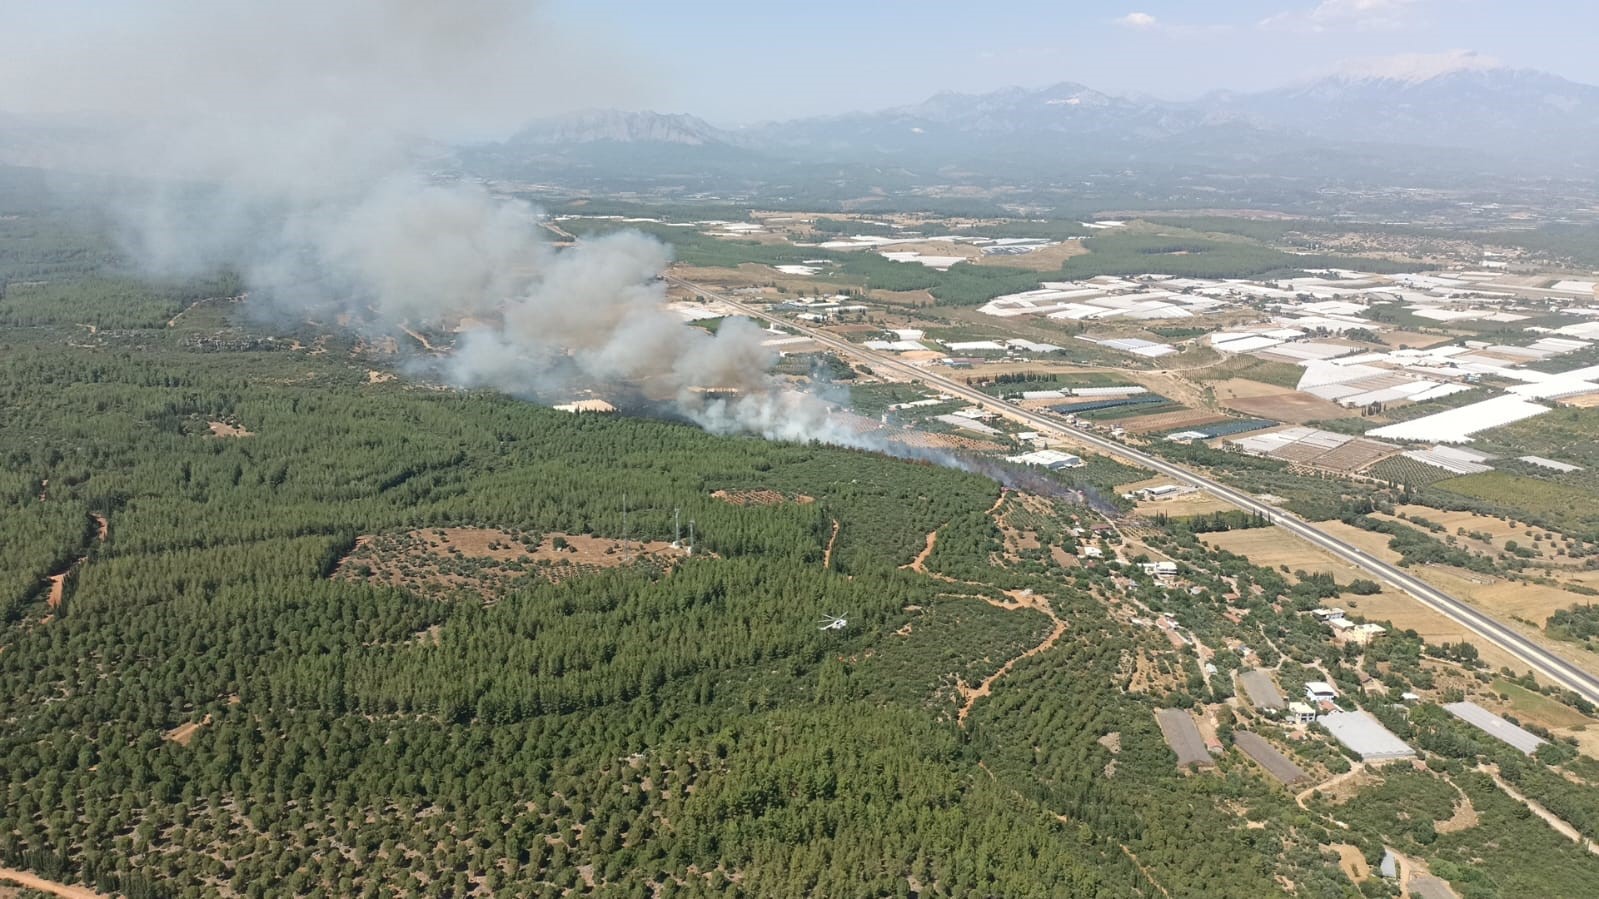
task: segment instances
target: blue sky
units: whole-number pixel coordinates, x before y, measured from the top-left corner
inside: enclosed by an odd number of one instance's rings
[[[493,22],[530,14],[531,18],[503,30],[527,51],[502,62],[506,75],[488,88],[515,92],[527,117],[592,106],[694,113],[723,125],[914,103],[942,90],[969,92],[1074,81],[1105,91],[1185,100],[1214,89],[1253,90],[1287,84],[1336,70],[1351,60],[1463,53],[1599,85],[1599,55],[1590,44],[1599,31],[1599,4],[1591,0],[927,0],[253,0],[0,0],[0,28],[16,51],[0,55],[0,108],[38,106],[69,99],[79,107],[118,90],[128,71],[187,61],[197,39],[183,33],[193,19],[208,18],[213,31],[233,20],[255,56],[292,55],[312,42],[291,37],[336,32],[340,18],[371,24],[362,33],[381,43],[381,25],[403,10],[459,19],[467,8]],[[120,50],[122,72],[98,83],[73,76],[85,68],[106,68]],[[262,18],[279,19],[288,41],[246,35]],[[352,47],[356,62],[372,47]]]
[[[1034,0],[983,2],[947,0],[812,0],[800,3],[771,0],[553,0],[551,16],[582,31],[612,35],[634,73],[622,105],[691,112],[725,123],[912,103],[940,90],[979,91],[1011,85],[1038,86],[1069,80],[1112,92],[1141,92],[1177,100],[1218,88],[1249,90],[1275,86],[1327,72],[1351,59],[1470,51],[1515,67],[1541,68],[1582,82],[1599,83],[1599,56],[1591,42],[1599,32],[1599,3],[1585,0],[1233,0],[1225,2]]]

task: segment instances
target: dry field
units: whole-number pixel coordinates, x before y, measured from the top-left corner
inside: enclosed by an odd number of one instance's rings
[[[1541,627],[1545,619],[1556,610],[1593,599],[1553,587],[1520,582],[1500,577],[1442,565],[1412,566],[1412,572],[1425,581],[1513,625],[1520,623],[1510,619],[1523,619]],[[1399,555],[1388,548],[1388,537],[1338,522],[1323,522],[1318,527],[1386,561],[1397,562]]]
[[[1330,401],[1285,387],[1244,379],[1233,378],[1213,384],[1217,401],[1227,407],[1248,415],[1299,424],[1310,421],[1340,418],[1351,415],[1352,411]]]
[[[952,450],[975,452],[993,452],[1005,449],[1004,445],[993,441],[953,434],[931,433],[901,428],[888,427],[876,420],[846,412],[835,413],[834,418],[842,419],[844,424],[857,434],[872,434],[891,442],[914,448]]]
[[[555,581],[639,562],[663,568],[681,556],[681,551],[662,541],[625,541],[588,535],[547,534],[535,535],[489,528],[441,528],[360,537],[351,553],[340,562],[333,577],[371,580],[433,596],[470,592],[489,600],[522,578],[536,576]]]
[[[982,256],[977,264],[1043,271],[1057,271],[1067,259],[1088,253],[1081,240],[1067,240],[1052,246],[1046,246],[1028,253],[1017,255],[992,255]]]
[[[1134,434],[1171,431],[1195,428],[1227,420],[1226,416],[1201,410],[1184,409],[1176,411],[1124,418],[1118,422],[1127,432]]]
[[[1457,536],[1463,546],[1487,554],[1500,554],[1506,540],[1513,540],[1523,547],[1532,549],[1535,541],[1542,543],[1536,561],[1559,565],[1570,565],[1578,563],[1562,551],[1564,540],[1552,532],[1522,522],[1492,517],[1466,511],[1445,511],[1417,505],[1396,506],[1396,512],[1433,522],[1445,527],[1449,536]],[[1489,541],[1472,540],[1456,534],[1457,529],[1488,535]],[[1541,539],[1543,534],[1550,534],[1558,539],[1552,541]],[[1434,534],[1438,538],[1446,535]]]
[[[253,433],[241,427],[218,421],[209,421],[208,426],[211,435],[218,437],[224,437],[239,438],[253,436]]]
[[[1469,641],[1478,646],[1483,660],[1494,668],[1507,665],[1518,671],[1525,670],[1512,656],[1488,644],[1462,626],[1423,605],[1408,595],[1386,587],[1381,593],[1368,596],[1345,595],[1336,602],[1354,613],[1375,621],[1389,620],[1399,630],[1414,630],[1428,643]],[[1371,578],[1368,574],[1277,528],[1258,528],[1201,535],[1204,542],[1249,558],[1254,564],[1274,568],[1286,565],[1290,572],[1301,570],[1312,573],[1329,572],[1340,583],[1347,583],[1357,578]],[[1382,542],[1378,544],[1356,544],[1376,555],[1373,546],[1380,546],[1386,559],[1392,555],[1386,551],[1386,536],[1366,534]]]
[[[1193,490],[1173,497],[1140,501],[1135,510],[1136,514],[1147,517],[1163,512],[1173,518],[1229,510],[1236,508],[1206,491]],[[1171,478],[1155,477],[1117,486],[1114,491],[1120,495],[1142,489],[1175,483]]]
[[[1442,335],[1396,330],[1379,333],[1379,336],[1385,345],[1391,348],[1403,348],[1420,349],[1447,342],[1452,338]]]
[[[1234,510],[1233,505],[1205,491],[1197,491],[1168,499],[1145,500],[1138,503],[1135,509],[1136,514],[1147,517],[1162,513],[1175,518],[1209,514],[1214,512]]]
[[[1599,674],[1599,658],[1572,645],[1546,637],[1541,630],[1542,623],[1553,611],[1588,599],[1556,588],[1522,583],[1447,566],[1427,565],[1411,567],[1411,573],[1433,586],[1484,611],[1544,649],[1585,670]],[[1507,664],[1517,671],[1525,670],[1522,664],[1509,660],[1510,656],[1488,645],[1487,641],[1403,594],[1387,589],[1381,594],[1367,597],[1343,596],[1339,603],[1373,620],[1390,618],[1397,628],[1414,628],[1427,642],[1458,642],[1464,639],[1478,646],[1484,660],[1496,668]],[[1387,548],[1388,537],[1338,522],[1325,522],[1317,527],[1387,562],[1398,562],[1398,555]]]
[[[764,489],[747,489],[743,490],[717,490],[709,495],[713,498],[737,506],[771,506],[785,504],[791,502],[803,505],[812,503],[816,500],[811,496],[800,494],[791,497],[776,491]]]

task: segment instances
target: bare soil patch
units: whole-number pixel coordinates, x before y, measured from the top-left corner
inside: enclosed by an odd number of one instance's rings
[[[1556,401],[1561,405],[1577,408],[1592,408],[1599,407],[1599,393],[1591,393],[1573,397],[1562,398]]]
[[[1118,424],[1130,433],[1140,434],[1190,429],[1212,424],[1227,420],[1227,416],[1201,410],[1184,409],[1176,411],[1133,417],[1120,420]]]
[[[749,489],[745,490],[719,490],[710,494],[712,498],[738,506],[774,506],[792,502],[803,505],[815,502],[813,497],[801,494],[790,497],[777,491],[762,489]]]
[[[1398,330],[1383,332],[1378,336],[1387,347],[1420,349],[1447,342],[1453,338],[1446,335],[1440,335]]]
[[[1368,879],[1370,875],[1370,870],[1363,854],[1358,847],[1345,843],[1329,844],[1325,848],[1334,852],[1339,856],[1339,867],[1351,881],[1358,884]]]
[[[220,421],[210,421],[207,425],[212,436],[228,438],[240,438],[254,436],[253,433],[242,427]]]
[[[202,720],[195,722],[187,722],[165,733],[165,738],[182,746],[188,746],[200,729],[211,724],[213,719],[208,713]]]
[[[1348,417],[1354,411],[1310,394],[1287,388],[1244,379],[1231,379],[1213,384],[1218,402],[1236,411],[1256,417],[1299,424],[1311,421]]]
[[[683,555],[683,551],[663,541],[626,541],[589,535],[553,533],[540,535],[489,528],[441,528],[360,537],[353,551],[340,562],[333,577],[373,580],[433,596],[469,591],[489,599],[522,578],[535,576],[554,581],[637,563],[664,570]]]
[[[921,573],[926,573],[925,563],[935,548],[939,531],[935,530],[927,534],[924,547],[918,554],[913,561],[901,567]]]
[[[1456,805],[1450,818],[1435,822],[1435,828],[1438,833],[1450,833],[1462,831],[1476,826],[1481,822],[1468,795],[1462,795]]]
[[[44,879],[28,872],[10,868],[0,868],[0,882],[11,881],[25,888],[52,894],[67,899],[112,899],[108,894],[100,893],[86,887],[64,884]],[[8,887],[0,887],[0,896],[6,895]]]
[[[1231,510],[1235,508],[1232,504],[1215,496],[1207,491],[1196,491],[1167,499],[1145,500],[1138,503],[1136,510],[1138,515],[1151,516],[1160,513],[1176,518]]]

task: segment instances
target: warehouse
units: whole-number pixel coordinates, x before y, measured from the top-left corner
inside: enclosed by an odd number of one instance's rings
[[[1007,461],[1020,464],[1044,468],[1050,470],[1057,470],[1080,467],[1085,464],[1083,459],[1078,456],[1053,450],[1040,450],[1019,455],[1007,457]]]
[[[1365,711],[1335,712],[1321,716],[1320,722],[1338,741],[1366,761],[1374,761],[1415,757],[1415,751],[1380,723],[1373,715]]]
[[[1547,741],[1472,702],[1465,701],[1446,704],[1442,707],[1454,716],[1505,743],[1528,755],[1532,754]]]

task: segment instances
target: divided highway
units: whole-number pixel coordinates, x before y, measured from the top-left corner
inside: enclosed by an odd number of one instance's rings
[[[1055,434],[1204,490],[1244,510],[1266,515],[1278,526],[1386,582],[1515,657],[1537,673],[1599,705],[1599,679],[1548,652],[1502,623],[1396,567],[1324,532],[1299,517],[1193,471],[1092,432],[1070,426],[1052,416],[1021,409],[950,378],[870,350],[820,330],[807,327],[668,274],[664,279],[701,297],[730,306],[747,315],[801,333],[830,348],[884,371],[893,371],[946,393],[985,407],[1038,430]]]

